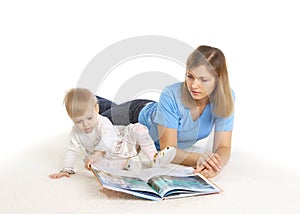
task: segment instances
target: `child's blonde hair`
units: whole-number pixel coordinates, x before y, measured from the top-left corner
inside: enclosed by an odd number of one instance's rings
[[[71,88],[66,94],[64,98],[64,102],[66,110],[70,118],[78,117],[83,115],[86,111],[88,107],[88,106],[92,101],[96,108],[97,104],[97,100],[95,96],[92,92],[85,88]]]

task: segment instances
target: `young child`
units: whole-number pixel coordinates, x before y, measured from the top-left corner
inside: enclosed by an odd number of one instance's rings
[[[81,88],[73,88],[66,93],[64,100],[66,109],[69,116],[73,120],[74,125],[70,134],[70,141],[68,146],[63,169],[57,173],[49,175],[50,178],[70,177],[70,175],[75,173],[73,169],[76,159],[81,152],[85,155],[85,166],[90,170],[91,164],[95,164],[97,167],[113,169],[124,169],[132,171],[134,173],[138,173],[142,167],[142,163],[138,155],[138,150],[142,151],[150,161],[152,167],[170,163],[174,157],[177,150],[173,147],[168,147],[158,153],[152,139],[148,133],[148,129],[144,126],[138,123],[125,126],[113,126],[109,119],[98,114],[99,108],[96,97],[87,89]]]

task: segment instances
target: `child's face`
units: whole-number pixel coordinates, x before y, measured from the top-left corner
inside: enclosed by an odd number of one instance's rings
[[[98,115],[97,107],[99,106],[94,106],[96,105],[92,103],[90,104],[89,104],[85,113],[81,116],[72,118],[73,121],[75,126],[81,131],[87,133],[91,133],[93,129],[97,126],[97,113]]]

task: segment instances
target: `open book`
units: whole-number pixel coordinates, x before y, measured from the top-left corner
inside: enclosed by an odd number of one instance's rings
[[[181,167],[172,165],[159,168],[151,168],[143,170],[139,175],[133,175],[124,170],[114,171],[116,172],[99,170],[92,166],[92,171],[103,187],[112,190],[126,193],[149,200],[160,200],[199,195],[204,195],[218,193],[222,192],[222,190],[200,174],[192,174],[193,170],[191,167]]]

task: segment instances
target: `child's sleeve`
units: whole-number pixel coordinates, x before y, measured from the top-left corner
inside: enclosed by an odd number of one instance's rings
[[[70,139],[69,144],[67,148],[67,150],[64,162],[64,167],[62,171],[73,171],[74,166],[77,159],[77,158],[81,152],[81,150],[80,146],[73,133],[70,134]]]
[[[100,151],[108,151],[111,147],[113,143],[119,139],[119,133],[116,127],[112,124],[108,118],[104,117],[99,117],[98,132],[101,138],[99,143],[96,147],[95,150]]]

